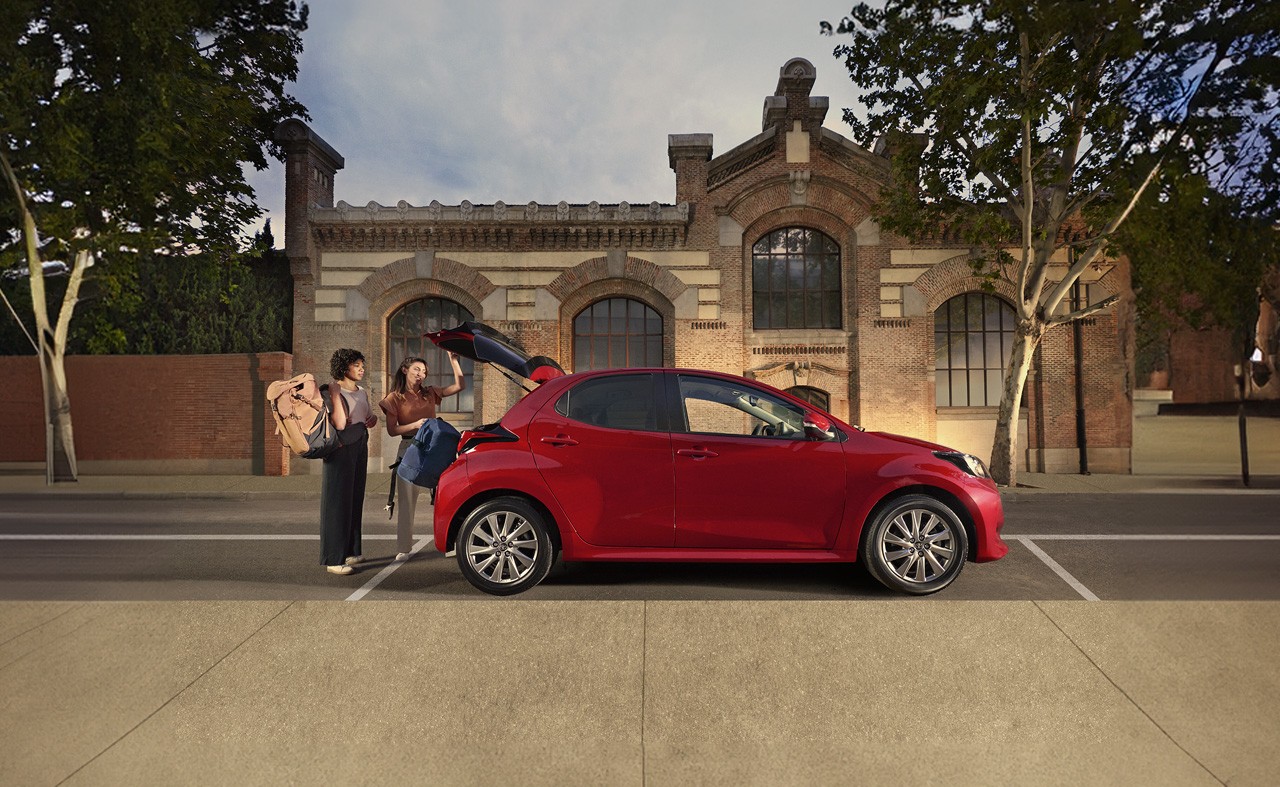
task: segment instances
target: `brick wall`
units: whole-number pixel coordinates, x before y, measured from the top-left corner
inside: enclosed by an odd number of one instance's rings
[[[265,389],[271,381],[291,377],[292,357],[285,353],[185,356],[70,356],[65,361],[78,464],[85,473],[142,473],[287,475],[289,456],[274,433],[274,420],[265,403]],[[0,373],[9,383],[6,414],[10,426],[0,449],[0,465],[45,462],[45,438],[41,378],[36,358],[28,356],[0,356]]]
[[[1234,375],[1234,366],[1242,362],[1239,350],[1233,341],[1230,332],[1222,329],[1195,330],[1187,329],[1173,333],[1170,344],[1170,365],[1169,386],[1172,390],[1174,403],[1203,403],[1236,401],[1239,395]],[[1250,391],[1249,399],[1280,399],[1280,375],[1273,375],[1266,387]]]

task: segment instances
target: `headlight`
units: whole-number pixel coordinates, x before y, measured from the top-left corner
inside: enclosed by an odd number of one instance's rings
[[[935,451],[935,456],[954,465],[962,471],[979,478],[990,478],[990,474],[983,461],[974,455],[957,452]]]

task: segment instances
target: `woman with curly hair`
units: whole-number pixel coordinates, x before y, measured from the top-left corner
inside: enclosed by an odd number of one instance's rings
[[[388,435],[401,438],[397,458],[402,458],[412,439],[427,420],[436,417],[436,409],[443,398],[465,390],[465,378],[456,353],[448,352],[454,379],[453,384],[443,388],[424,384],[429,370],[426,360],[419,357],[408,357],[403,360],[395,374],[391,389],[378,405],[383,411]],[[398,560],[403,561],[409,559],[413,543],[412,531],[418,496],[422,489],[395,475],[392,480],[396,485],[396,495],[400,500],[397,527]]]
[[[345,348],[334,351],[329,368],[334,381],[327,387],[333,426],[342,433],[342,447],[323,459],[321,505],[320,513],[322,562],[330,573],[345,575],[353,572],[353,566],[363,561],[361,546],[362,512],[365,494],[368,451],[368,429],[376,425],[378,419],[372,412],[367,392],[358,385],[365,375],[365,359],[359,351]]]

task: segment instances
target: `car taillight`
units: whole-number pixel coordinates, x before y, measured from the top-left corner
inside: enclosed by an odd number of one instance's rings
[[[473,430],[464,430],[461,434],[458,445],[458,455],[464,454],[476,448],[483,444],[501,442],[513,442],[518,439],[516,435],[499,424],[488,424]]]

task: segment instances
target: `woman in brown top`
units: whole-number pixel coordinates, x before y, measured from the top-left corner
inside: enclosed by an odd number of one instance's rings
[[[429,370],[425,360],[418,357],[405,358],[395,374],[390,392],[378,403],[385,415],[386,428],[389,435],[402,438],[396,458],[402,457],[416,433],[427,420],[436,416],[436,408],[443,398],[465,390],[465,380],[456,353],[449,352],[448,356],[453,369],[454,383],[444,388],[423,385]],[[397,521],[397,560],[407,560],[413,545],[412,531],[417,499],[421,489],[396,475],[393,480],[397,484],[396,495],[401,500]]]

